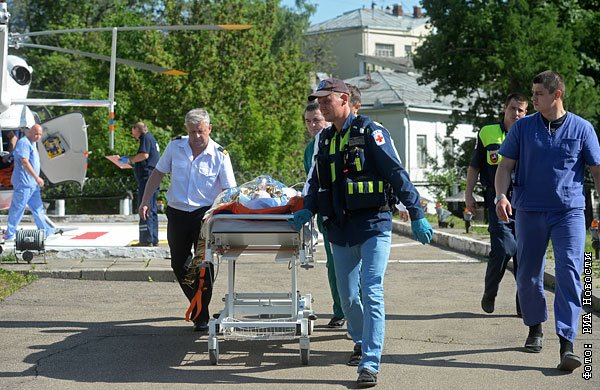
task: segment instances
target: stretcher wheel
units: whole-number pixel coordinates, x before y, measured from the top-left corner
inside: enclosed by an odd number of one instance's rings
[[[209,359],[212,365],[217,365],[218,363],[219,355],[217,350],[215,349],[209,349],[208,351],[209,355]]]
[[[23,259],[24,260],[28,263],[32,263],[31,262],[34,256],[32,252],[28,251],[24,251],[22,255]]]
[[[301,361],[303,365],[308,365],[310,356],[310,350],[308,349],[300,349],[300,353]]]

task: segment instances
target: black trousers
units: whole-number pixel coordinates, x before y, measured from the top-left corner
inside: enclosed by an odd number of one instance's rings
[[[202,224],[202,220],[209,207],[204,207],[191,212],[187,212],[169,207],[168,206],[166,211],[167,221],[167,238],[171,254],[171,266],[182,290],[190,302],[199,288],[199,279],[192,285],[182,283],[187,270],[185,265],[189,257],[194,255],[200,235]],[[202,294],[202,309],[197,319],[193,322],[208,322],[209,318],[209,311],[208,307],[212,296],[212,289],[214,270],[212,262],[205,272],[204,283],[205,290]],[[191,314],[192,319],[196,314],[195,307]]]

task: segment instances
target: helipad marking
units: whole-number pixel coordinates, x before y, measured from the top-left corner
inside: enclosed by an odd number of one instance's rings
[[[109,232],[87,232],[82,234],[81,234],[71,238],[72,239],[96,239],[108,233]]]

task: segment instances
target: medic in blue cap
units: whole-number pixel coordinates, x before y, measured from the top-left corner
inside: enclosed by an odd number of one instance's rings
[[[323,216],[334,258],[337,285],[349,335],[355,343],[348,365],[358,366],[358,387],[370,387],[376,385],[383,347],[385,318],[383,287],[383,281],[391,246],[392,213],[391,208],[399,199],[409,211],[414,238],[424,244],[431,242],[433,231],[422,210],[419,194],[411,182],[398,157],[387,129],[366,117],[352,114],[349,99],[350,91],[342,80],[328,79],[321,82],[317,90],[308,99],[317,98],[323,117],[333,125],[321,132],[312,175],[308,179],[307,193],[304,199],[305,209],[296,212],[291,223],[298,229],[317,212]]]

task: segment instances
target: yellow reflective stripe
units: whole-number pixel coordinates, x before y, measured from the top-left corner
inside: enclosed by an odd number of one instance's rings
[[[378,192],[383,193],[383,183],[384,182],[380,181],[378,183]]]
[[[331,156],[335,155],[336,146],[336,136],[334,135],[331,140],[330,145],[329,155]],[[332,162],[330,164],[331,177],[332,183],[335,182],[336,178],[335,169],[335,160],[331,159]]]
[[[373,193],[374,191],[372,190],[374,190],[373,186],[373,182],[368,182],[368,191],[369,193]]]
[[[362,182],[358,182],[357,184],[358,188],[358,192],[360,193],[364,193],[364,183]]]
[[[359,158],[358,157],[355,159],[355,163],[357,172],[363,171],[362,170],[362,168],[361,163]]]
[[[347,183],[348,187],[348,192],[349,194],[353,194],[354,192],[354,187],[352,182],[349,182]]]

